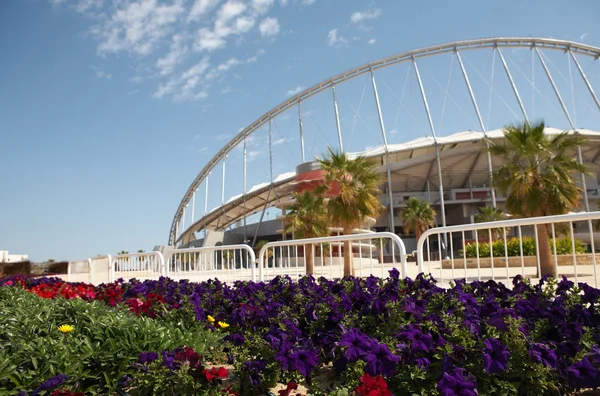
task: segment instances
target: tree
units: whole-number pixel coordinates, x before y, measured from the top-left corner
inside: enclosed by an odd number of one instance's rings
[[[414,232],[416,240],[418,241],[423,233],[429,228],[434,226],[436,213],[429,203],[414,197],[410,197],[405,203],[406,207],[402,210],[400,215],[405,232],[408,233]]]
[[[383,182],[382,176],[375,171],[376,163],[361,156],[351,159],[344,153],[335,152],[329,147],[327,158],[322,159],[316,158],[324,172],[324,184],[321,188],[329,199],[327,206],[328,217],[333,226],[342,228],[343,234],[348,235],[356,228],[362,225],[368,217],[377,218],[384,209],[379,200],[378,196],[381,192],[379,187]],[[344,276],[348,276],[353,274],[351,241],[344,241]]]
[[[478,208],[479,212],[475,216],[475,222],[478,223],[490,222],[504,220],[506,219],[506,214],[500,209],[488,206]],[[503,235],[503,228],[495,228],[491,230],[492,232],[492,240],[501,238]],[[484,230],[478,230],[478,236],[485,238],[489,238],[488,229]]]
[[[489,141],[489,150],[492,155],[499,157],[503,160],[503,165],[493,173],[492,182],[507,198],[505,206],[509,212],[522,217],[532,217],[565,214],[579,204],[581,190],[574,177],[574,173],[587,173],[587,168],[579,163],[574,155],[576,148],[585,142],[582,136],[565,132],[552,136],[544,134],[545,123],[542,121],[535,124],[524,123],[520,125],[505,127],[504,132],[505,141],[501,142]],[[553,263],[548,229],[548,225],[537,225],[541,274],[539,276],[549,275],[556,276],[556,270]]]
[[[294,193],[293,196],[296,202],[290,207],[284,219],[286,232],[293,231],[295,237],[302,239],[309,238],[323,237],[328,235],[329,231],[327,213],[327,208],[322,194],[319,190],[315,192],[307,190],[301,193]],[[305,246],[305,254],[306,274],[314,274],[314,244],[309,244]]]

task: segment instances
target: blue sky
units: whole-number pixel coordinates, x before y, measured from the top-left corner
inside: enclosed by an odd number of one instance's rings
[[[173,214],[193,178],[228,139],[291,94],[335,74],[375,59],[415,48],[457,40],[496,36],[540,36],[600,45],[600,3],[596,0],[565,1],[553,0],[366,1],[348,0],[6,0],[0,2],[0,178],[3,187],[0,196],[0,249],[27,254],[35,261],[50,259],[78,259],[124,249],[132,251],[166,243]],[[363,79],[340,88],[342,124],[349,135],[350,151],[377,145],[374,107]],[[392,140],[399,143],[426,134],[424,119],[409,127],[394,113],[401,90],[407,92],[407,111],[420,103],[412,81],[407,89],[404,70],[388,70],[377,76],[388,130],[394,131]],[[323,134],[306,143],[312,156],[319,154],[328,141],[335,143],[330,116],[330,95],[307,102],[307,111],[315,115],[307,122]],[[293,116],[276,120],[276,138],[281,148],[275,170],[277,174],[292,170],[299,153]],[[440,105],[448,73],[449,59],[432,59],[422,66],[425,82],[432,91],[432,105]],[[448,108],[447,116],[437,110],[434,116],[444,122],[441,135],[479,127],[472,116]],[[600,121],[590,105],[592,100],[574,95],[567,98],[585,128],[600,129]],[[490,58],[473,53],[466,55],[475,88],[483,96]],[[254,148],[257,170],[248,185],[268,180],[263,135],[257,134]],[[503,104],[497,100],[490,106],[485,98],[483,108],[491,128],[515,121],[509,110],[490,110]],[[241,169],[238,158],[231,158],[226,198],[240,192]],[[532,57],[527,50],[509,52],[512,67],[525,70]],[[557,107],[539,98],[536,116],[552,116]],[[568,79],[566,57],[548,56],[548,61]],[[595,85],[600,78],[597,62],[581,59]],[[467,107],[468,97],[456,87],[455,101],[447,106]],[[211,184],[215,202],[209,202],[209,210],[221,201],[218,177]],[[452,85],[460,84],[460,72],[455,63]],[[567,128],[559,119],[552,124]],[[538,92],[525,101],[533,103]],[[536,78],[544,72],[537,66]],[[585,92],[580,83],[576,93]]]

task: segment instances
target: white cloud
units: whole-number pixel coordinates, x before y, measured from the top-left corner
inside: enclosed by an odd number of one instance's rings
[[[202,28],[198,30],[198,35],[196,43],[196,49],[200,51],[204,50],[211,51],[221,48],[225,46],[226,42],[223,37],[214,32],[207,28]]]
[[[379,9],[373,9],[375,10],[371,10],[363,12],[355,12],[351,15],[350,19],[352,23],[358,23],[364,21],[364,20],[375,19],[381,15],[381,10]]]
[[[580,36],[580,40],[584,40],[588,35],[588,33],[585,33]]]
[[[302,4],[307,5],[311,5],[317,0],[302,0]]]
[[[368,44],[374,44],[376,41],[376,39],[370,39],[368,42]]]
[[[206,98],[208,94],[205,89],[198,87],[202,81],[205,73],[210,67],[209,57],[204,58],[181,74],[178,78],[172,78],[168,81],[160,85],[153,95],[156,98],[160,99],[165,96],[172,95],[173,99],[177,101],[190,100],[198,100]]]
[[[175,66],[182,62],[186,55],[188,51],[188,47],[183,44],[185,38],[180,34],[175,34],[172,38],[172,42],[169,53],[163,57],[159,58],[156,63],[156,67],[161,75],[166,75],[171,74],[174,70]]]
[[[338,36],[338,29],[333,29],[328,32],[327,40],[330,47],[338,47],[347,44],[347,40],[342,36]]]
[[[296,95],[305,89],[305,87],[301,86],[297,86],[295,89],[289,90],[286,92],[286,96],[292,96]]]
[[[252,6],[255,11],[259,14],[263,14],[267,12],[274,2],[274,0],[252,0]]]
[[[112,78],[112,74],[110,73],[105,72],[103,69],[97,66],[91,65],[90,68],[91,69],[94,71],[95,75],[98,79],[104,79],[109,80]]]
[[[390,130],[389,134],[391,135],[395,135],[398,134],[399,131],[395,129],[391,129],[393,130]]]
[[[220,64],[217,69],[220,71],[227,71],[233,67],[239,65],[240,63],[240,61],[239,60],[235,58],[232,58],[227,61],[223,63]]]
[[[277,18],[273,18],[269,17],[262,20],[259,27],[260,32],[262,37],[270,37],[275,36],[280,32],[280,27]]]
[[[100,25],[95,26],[92,30],[93,35],[101,41],[97,49],[100,54],[115,53],[123,51],[131,52],[141,55],[146,55],[152,52],[158,41],[169,33],[173,25],[184,11],[183,0],[174,0],[169,4],[158,4],[157,0],[140,0],[132,3],[118,3],[124,6],[118,9],[114,14]]]
[[[264,49],[253,54],[239,55],[234,58],[230,56],[214,60],[214,67],[206,58],[202,59],[192,52],[214,52],[235,43],[242,44],[248,42],[247,34],[258,35],[264,38],[275,37],[282,32],[278,19],[269,15],[276,3],[292,5],[313,3],[309,0],[90,0],[47,0],[54,6],[84,15],[91,20],[90,36],[96,41],[99,56],[129,54],[134,61],[131,74],[125,77],[131,82],[138,83],[155,81],[152,97],[179,100],[190,99],[195,100],[205,98],[212,89],[216,93],[232,90],[224,83],[218,87],[225,79],[225,74],[232,79],[242,78],[232,70],[240,65],[257,62]],[[111,79],[113,75],[100,69],[93,69],[97,78]]]
[[[255,160],[260,156],[262,152],[257,150],[252,150],[247,152],[247,161],[250,162],[254,161]]]
[[[225,134],[220,134],[215,137],[215,140],[225,140],[229,138],[229,135]]]
[[[255,18],[248,16],[242,16],[244,17],[237,18],[235,22],[235,29],[236,33],[245,33],[247,32],[254,26],[255,22]]]
[[[218,4],[219,0],[196,0],[192,7],[188,16],[188,21],[194,21],[199,20],[202,16],[206,14]]]
[[[247,8],[245,4],[239,1],[235,0],[230,0],[224,4],[219,10],[217,14],[217,19],[215,23],[220,22],[226,22],[242,14]]]
[[[258,50],[256,55],[248,57],[244,60],[240,60],[236,58],[231,58],[228,60],[211,69],[206,75],[206,80],[215,80],[223,74],[231,69],[240,65],[245,64],[257,62],[258,56],[263,54],[266,52],[263,50]]]

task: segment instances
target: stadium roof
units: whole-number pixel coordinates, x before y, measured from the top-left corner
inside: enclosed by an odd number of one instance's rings
[[[492,140],[502,139],[504,135],[502,128],[485,133],[470,131],[461,132],[435,139],[429,136],[418,138],[405,143],[388,145],[393,192],[408,192],[425,191],[429,180],[431,190],[439,187],[435,153],[437,141],[442,167],[442,177],[444,189],[464,188],[482,186],[489,183],[487,160],[483,150],[485,136]],[[263,183],[253,186],[245,196],[245,207],[243,194],[231,197],[225,204],[214,209],[196,222],[183,233],[178,240],[186,243],[194,239],[192,232],[206,228],[212,230],[222,230],[244,217],[244,213],[252,214],[274,205],[291,194],[294,189],[296,172],[289,172],[278,176],[273,183]],[[595,165],[600,157],[600,132],[582,129],[576,131],[586,137],[586,143],[582,148],[583,163]],[[381,145],[362,152],[348,153],[349,157],[363,156],[377,160],[380,172],[386,172],[386,153],[385,146]],[[547,127],[544,132],[552,136],[565,131]],[[501,159],[492,157],[492,166],[495,170],[502,165]]]

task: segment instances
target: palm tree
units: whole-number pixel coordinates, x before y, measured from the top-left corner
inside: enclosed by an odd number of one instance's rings
[[[375,173],[376,163],[361,156],[351,159],[344,153],[335,152],[329,147],[327,158],[322,159],[316,158],[324,172],[324,184],[322,188],[329,199],[327,206],[328,216],[333,226],[342,228],[343,234],[348,235],[356,228],[362,225],[368,217],[377,218],[384,209],[379,200],[378,196],[380,192],[379,187],[383,182],[381,174]],[[349,276],[353,274],[351,241],[344,241],[344,276]]]
[[[301,193],[294,193],[293,198],[297,201],[289,209],[284,220],[286,232],[294,231],[294,236],[301,239],[327,236],[329,233],[327,214],[327,208],[323,196],[319,191],[313,192],[307,190]],[[314,244],[308,244],[305,248],[305,252],[306,274],[314,274]]]
[[[563,214],[567,213],[579,203],[581,191],[573,175],[575,172],[587,173],[587,168],[578,162],[574,154],[576,148],[584,143],[584,139],[579,135],[564,132],[554,136],[544,134],[545,123],[542,121],[535,124],[525,122],[521,125],[509,126],[504,129],[504,142],[489,142],[490,153],[502,158],[504,164],[494,172],[492,180],[497,188],[507,196],[505,207],[511,213],[524,217],[532,217]],[[541,274],[539,276],[549,275],[556,276],[557,274],[553,264],[547,225],[537,225]]]
[[[505,220],[507,215],[500,209],[488,206],[478,208],[479,212],[475,216],[475,222],[480,223],[496,221]],[[492,233],[492,241],[500,238],[503,232],[504,231],[500,228],[491,229]],[[478,235],[485,238],[489,238],[488,230],[479,230]]]
[[[415,239],[418,241],[423,233],[429,228],[434,226],[436,213],[429,203],[414,197],[410,197],[405,203],[406,207],[402,210],[400,214],[405,233],[415,232]]]

